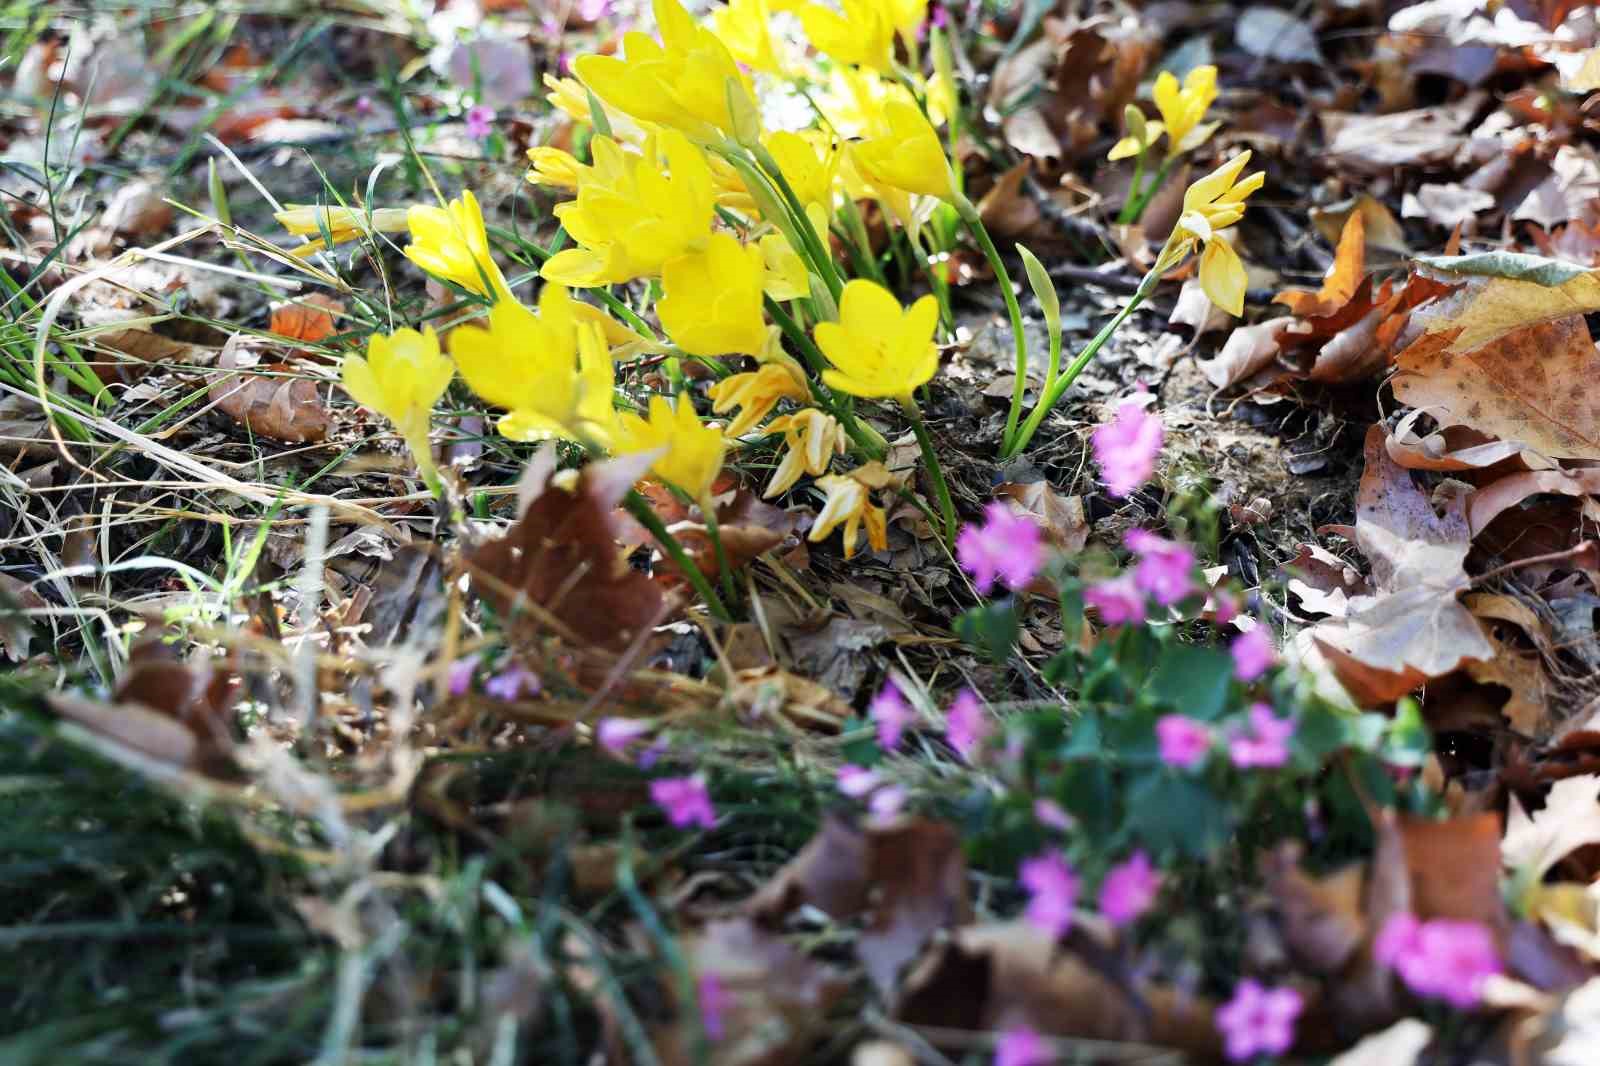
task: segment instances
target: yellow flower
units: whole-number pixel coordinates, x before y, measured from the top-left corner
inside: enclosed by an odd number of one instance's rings
[[[836,369],[823,370],[823,381],[831,388],[865,398],[905,398],[932,378],[938,367],[938,352],[932,340],[939,309],[932,295],[923,296],[906,311],[885,288],[864,279],[854,279],[845,285],[840,303],[840,322],[819,322],[813,330],[815,341]]]
[[[369,337],[366,355],[346,355],[341,368],[341,381],[347,393],[359,404],[388,418],[400,433],[422,469],[431,477],[433,466],[428,438],[432,408],[447,388],[456,370],[449,359],[441,354],[438,337],[431,326],[422,333],[405,328],[388,335],[375,333]]]
[[[469,386],[483,399],[509,411],[497,424],[501,434],[513,440],[539,440],[553,437],[606,441],[613,418],[611,362],[600,327],[585,315],[580,321],[579,305],[561,285],[547,284],[541,293],[538,313],[512,300],[499,301],[489,311],[487,328],[469,324],[457,327],[450,336],[450,351]]]
[[[698,503],[707,500],[712,485],[721,468],[726,449],[726,440],[720,428],[701,425],[686,394],[679,396],[675,409],[662,395],[651,395],[647,419],[629,411],[619,413],[613,449],[619,456],[665,449],[652,463],[651,473],[660,480],[674,486]]]
[[[915,41],[919,30],[926,17],[927,0],[884,0],[886,16],[895,29],[908,44]]]
[[[624,282],[658,273],[667,261],[705,246],[716,204],[711,172],[701,151],[676,130],[664,130],[642,155],[626,154],[609,138],[597,137],[591,142],[596,161],[589,173],[580,176],[577,199],[555,207],[555,213],[580,247],[565,250],[547,260],[540,271],[544,279],[579,288]]]
[[[1265,183],[1265,173],[1258,172],[1238,180],[1252,153],[1246,150],[1194,183],[1185,193],[1182,214],[1157,263],[1157,270],[1166,270],[1177,264],[1198,243],[1205,245],[1198,268],[1203,289],[1214,304],[1234,315],[1242,314],[1244,294],[1248,283],[1245,269],[1228,241],[1219,234],[1238,222],[1245,214],[1245,200]]]
[[[893,71],[894,26],[885,7],[875,0],[839,0],[841,13],[812,2],[799,7],[797,12],[807,36],[816,49],[842,63],[855,64],[887,74]]]
[[[833,455],[845,453],[845,432],[839,422],[832,416],[814,408],[806,408],[774,419],[766,427],[769,432],[782,432],[785,437],[784,453],[771,481],[763,494],[763,498],[772,498],[790,489],[804,473],[816,477],[825,474]]]
[[[468,189],[444,208],[428,205],[415,205],[409,209],[406,219],[412,240],[405,249],[406,256],[420,268],[439,279],[451,282],[468,291],[494,300],[511,299],[509,285],[490,254],[483,216],[473,193]]]
[[[589,92],[578,79],[571,77],[558,77],[547,72],[543,76],[543,83],[548,90],[546,98],[551,105],[565,114],[576,123],[587,126],[592,125],[593,117],[591,110]],[[638,143],[644,139],[645,131],[629,117],[611,108],[606,108],[602,102],[601,106],[611,130],[611,136],[619,142]]]
[[[831,217],[840,155],[831,138],[819,132],[803,134],[787,131],[777,131],[765,138],[765,146],[776,161],[784,177],[809,215],[814,215],[813,206],[820,207],[824,223]]]
[[[735,374],[712,385],[708,391],[713,403],[713,413],[722,414],[737,406],[741,408],[739,415],[723,429],[725,436],[735,439],[750,431],[766,417],[781,399],[804,401],[810,398],[804,380],[799,380],[783,363],[768,363],[754,371]]]
[[[1217,97],[1217,68],[1211,65],[1202,65],[1191,70],[1186,76],[1181,89],[1175,76],[1165,70],[1159,75],[1153,89],[1153,100],[1162,117],[1164,128],[1169,140],[1168,155],[1173,156],[1200,146],[1214,133],[1219,123],[1200,124],[1206,112]]]
[[[291,204],[273,216],[290,234],[311,238],[310,242],[292,250],[291,254],[301,259],[329,247],[349,241],[372,232],[391,233],[404,232],[407,227],[407,210],[397,208],[384,208],[371,210],[370,228],[367,211],[345,207],[323,207]],[[324,242],[324,228],[331,238],[331,242]]]
[[[1130,104],[1125,108],[1124,121],[1126,135],[1113,146],[1107,157],[1110,162],[1143,154],[1162,136],[1165,128],[1162,122],[1148,120],[1136,105]]]
[[[549,146],[537,146],[528,149],[527,155],[532,167],[526,178],[531,184],[576,191],[582,176],[590,169],[570,153],[562,149]]]
[[[716,140],[718,134],[737,137],[740,117],[757,113],[750,86],[725,43],[710,30],[701,26],[677,0],[652,0],[661,43],[642,33],[632,31],[624,36],[624,57],[593,55],[580,56],[575,65],[578,78],[604,102],[641,121],[675,128],[702,142]]]
[[[663,329],[678,347],[692,355],[758,354],[764,347],[767,333],[763,310],[764,260],[758,245],[742,246],[734,236],[720,232],[711,235],[704,248],[669,260],[663,267],[663,296],[656,307]]]
[[[953,200],[955,196],[953,175],[938,136],[926,117],[916,106],[899,99],[889,98],[883,104],[877,127],[870,135],[852,145],[852,154],[864,177],[875,185],[888,186],[908,192]]]
[[[770,29],[770,9],[768,0],[731,0],[727,5],[715,11],[712,17],[715,31],[737,61],[755,69],[781,75],[785,73],[784,65],[777,55]]]
[[[765,294],[781,302],[810,296],[810,275],[806,263],[794,250],[782,234],[770,233],[760,238],[758,245],[763,256],[765,273]]]
[[[842,523],[845,559],[853,557],[861,525],[865,524],[870,545],[875,551],[887,548],[886,515],[883,508],[871,503],[869,486],[848,474],[819,476],[815,484],[825,492],[825,501],[808,536],[809,541],[820,542]]]

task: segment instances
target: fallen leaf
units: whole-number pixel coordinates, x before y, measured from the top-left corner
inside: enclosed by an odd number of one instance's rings
[[[1235,39],[1241,50],[1252,56],[1284,62],[1322,64],[1324,60],[1310,25],[1292,13],[1264,6],[1252,6],[1245,10],[1234,25]]]
[[[1454,229],[1459,226],[1468,234],[1475,232],[1477,217],[1480,213],[1493,209],[1496,205],[1496,198],[1491,193],[1453,183],[1425,183],[1403,197],[1402,216],[1409,218],[1424,218],[1447,229]]]
[[[1320,878],[1309,875],[1299,866],[1303,849],[1292,841],[1264,854],[1259,865],[1263,883],[1280,916],[1280,924],[1285,943],[1299,967],[1311,973],[1334,974],[1343,969],[1359,949],[1369,930],[1362,914],[1366,873],[1362,865],[1353,865]]]
[[[1328,1062],[1327,1066],[1414,1066],[1433,1038],[1433,1029],[1422,1021],[1412,1018],[1399,1021],[1383,1031],[1367,1036]]]
[[[1313,207],[1309,212],[1312,223],[1329,244],[1337,244],[1351,214],[1359,213],[1363,218],[1365,257],[1369,260],[1375,258],[1374,252],[1386,252],[1404,256],[1411,254],[1400,223],[1383,203],[1367,193],[1362,193],[1353,199],[1323,208]]]
[[[1600,273],[1580,265],[1520,253],[1492,252],[1465,256],[1418,257],[1415,261],[1418,274],[1455,287],[1454,291],[1419,308],[1413,314],[1413,326],[1428,334],[1447,334],[1451,352],[1469,352],[1518,329],[1600,310]]]
[[[1509,922],[1500,890],[1501,820],[1497,813],[1488,811],[1441,821],[1402,815],[1395,820],[1404,846],[1406,866],[1411,882],[1411,909],[1420,919],[1445,918],[1481,922],[1503,936]]]
[[[1483,530],[1498,516],[1535,494],[1556,494],[1582,497],[1600,493],[1600,468],[1586,468],[1575,470],[1540,470],[1508,475],[1474,491],[1468,501],[1467,516],[1474,535]]]
[[[1292,314],[1303,317],[1330,315],[1349,304],[1365,277],[1366,217],[1361,211],[1351,211],[1339,238],[1334,259],[1319,290],[1315,292],[1295,289],[1286,290],[1274,296],[1274,302],[1284,304]]]
[[[1537,884],[1557,863],[1580,847],[1600,843],[1600,775],[1591,774],[1557,781],[1551,786],[1542,809],[1530,815],[1514,795],[1510,796],[1506,829],[1501,845],[1501,858],[1505,867],[1515,873],[1520,884]]]
[[[996,497],[1007,501],[1013,512],[1026,515],[1038,522],[1047,541],[1057,550],[1070,554],[1080,552],[1086,545],[1090,530],[1082,496],[1063,496],[1047,480],[1026,483],[1008,482],[995,487]]]
[[[1281,350],[1285,337],[1303,328],[1297,319],[1285,316],[1266,320],[1259,323],[1235,328],[1214,359],[1198,361],[1197,365],[1207,380],[1218,388],[1226,388],[1242,382],[1268,367]]]
[[[280,303],[272,308],[269,331],[279,336],[311,343],[317,343],[336,333],[335,315],[344,313],[345,307],[342,301],[323,293],[314,293],[302,299]]]
[[[1381,115],[1326,111],[1319,114],[1327,144],[1324,155],[1332,162],[1361,172],[1381,173],[1396,167],[1436,164],[1449,161],[1467,140],[1459,131],[1479,112],[1487,97],[1483,92],[1472,92],[1454,103]]]

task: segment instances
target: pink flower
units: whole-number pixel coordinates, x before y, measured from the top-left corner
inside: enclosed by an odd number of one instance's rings
[[[1051,1061],[1052,1055],[1048,1052],[1040,1035],[1034,1030],[1024,1025],[1007,1029],[997,1042],[992,1066],[1044,1066]]]
[[[1154,870],[1147,854],[1141,850],[1135,852],[1128,860],[1112,868],[1105,877],[1101,887],[1099,903],[1101,914],[1115,926],[1123,926],[1131,923],[1148,910],[1154,901],[1161,883],[1161,876]]]
[[[731,998],[716,975],[707,973],[700,976],[697,982],[697,998],[703,1024],[707,1037],[714,1041],[722,1040],[725,1035],[724,1013],[731,1004]]]
[[[1103,481],[1110,495],[1121,498],[1130,495],[1152,477],[1163,439],[1163,429],[1160,417],[1147,410],[1139,399],[1127,399],[1120,404],[1113,421],[1098,427],[1093,433],[1091,442],[1095,458],[1101,469]]]
[[[576,11],[581,20],[592,23],[598,21],[607,14],[612,4],[612,0],[579,0]]]
[[[915,714],[909,706],[896,683],[890,678],[869,704],[869,713],[876,725],[878,744],[886,751],[891,751],[899,746],[905,729],[915,721]]]
[[[1234,765],[1243,769],[1280,767],[1288,761],[1289,755],[1287,744],[1295,729],[1292,719],[1276,717],[1268,704],[1257,702],[1249,708],[1250,729],[1236,731],[1230,740],[1229,747],[1230,757]]]
[[[1479,1002],[1484,978],[1501,971],[1501,963],[1492,933],[1484,924],[1472,921],[1441,919],[1419,922],[1414,915],[1402,912],[1390,917],[1373,943],[1374,956],[1379,963],[1395,970],[1411,990],[1419,996],[1444,1000],[1459,1009],[1470,1009]]]
[[[994,500],[985,509],[986,522],[982,525],[968,523],[957,536],[957,554],[961,566],[973,575],[974,585],[980,594],[987,595],[997,581],[1014,591],[1022,590],[1032,581],[1043,564],[1044,553],[1039,525],[1027,517],[1016,513],[1004,502]]]
[[[1179,602],[1194,591],[1193,572],[1196,560],[1192,549],[1185,545],[1168,540],[1141,528],[1132,528],[1125,534],[1125,544],[1139,559],[1134,572],[1134,585],[1162,606],[1170,606]]]
[[[1034,806],[1034,814],[1037,821],[1042,825],[1064,832],[1071,830],[1075,824],[1075,819],[1058,804],[1053,800],[1041,798],[1036,800]]]
[[[363,94],[356,99],[354,107],[357,114],[364,117],[372,114],[374,107],[373,101],[370,96]]]
[[[947,714],[946,739],[965,761],[971,762],[993,731],[993,724],[989,721],[978,697],[970,688],[964,688],[954,699]]]
[[[486,139],[492,131],[492,125],[496,116],[495,110],[487,105],[479,104],[470,108],[466,115],[466,131],[469,137],[478,140]]]
[[[514,666],[487,680],[483,685],[484,693],[495,699],[508,702],[518,699],[525,693],[530,696],[536,695],[542,688],[539,676],[520,666]]]
[[[879,819],[892,819],[903,809],[908,797],[906,789],[898,785],[887,785],[873,792],[868,802],[868,807],[872,815]]]
[[[1157,720],[1155,728],[1161,760],[1168,765],[1187,770],[1194,769],[1205,761],[1212,742],[1211,731],[1204,723],[1180,714],[1168,714]]]
[[[1239,602],[1230,590],[1218,588],[1211,592],[1203,609],[1203,614],[1209,613],[1210,619],[1219,626],[1228,625],[1239,613]]]
[[[1226,1054],[1231,1061],[1244,1061],[1259,1055],[1279,1055],[1287,1051],[1293,1043],[1295,1021],[1303,1008],[1302,996],[1292,988],[1267,988],[1251,978],[1240,981],[1231,1000],[1216,1010],[1215,1023],[1224,1036]]]
[[[1079,885],[1079,880],[1061,851],[1042,853],[1024,861],[1020,866],[1019,881],[1032,894],[1024,915],[1028,921],[1054,939],[1059,939],[1071,926]]]
[[[839,792],[848,797],[858,799],[865,797],[877,788],[883,781],[875,771],[853,764],[844,764],[838,768],[836,776],[836,786]]]
[[[1145,618],[1145,597],[1136,585],[1134,574],[1128,573],[1113,579],[1092,584],[1086,587],[1084,593],[1085,605],[1095,608],[1102,623],[1109,626],[1142,622]]]
[[[1258,625],[1252,629],[1243,633],[1232,641],[1230,650],[1235,666],[1235,674],[1241,682],[1251,682],[1262,676],[1272,665],[1277,655],[1264,626]]]
[[[630,745],[651,731],[651,724],[635,719],[620,717],[605,717],[598,721],[595,732],[596,738],[602,747],[611,754],[622,759],[628,759],[627,749]]]
[[[447,674],[447,686],[449,694],[454,697],[464,696],[471,689],[476,663],[475,659],[468,657],[457,660],[450,664]]]
[[[708,829],[714,826],[716,818],[714,809],[703,778],[696,776],[679,778],[661,778],[650,782],[651,799],[664,810],[670,823],[676,828],[685,828],[695,825]]]

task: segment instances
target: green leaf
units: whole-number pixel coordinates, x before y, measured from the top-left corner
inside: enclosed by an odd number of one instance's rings
[[[613,137],[612,129],[608,118],[600,101],[593,91],[586,89],[588,100],[591,123],[598,134],[608,137]]]
[[[1592,272],[1591,268],[1575,263],[1522,253],[1493,251],[1463,256],[1423,256],[1414,258],[1417,264],[1435,272],[1462,275],[1495,277],[1528,282],[1547,287],[1558,287],[1575,278]]]
[[[955,631],[964,641],[985,653],[996,662],[1004,662],[1009,656],[1018,636],[1019,626],[1015,602],[1008,600],[986,603],[968,610],[956,619]]]
[[[1227,709],[1234,668],[1231,656],[1219,650],[1195,645],[1175,644],[1168,647],[1162,654],[1149,683],[1147,694],[1153,699],[1189,716],[1205,720],[1214,720]]]
[[[1040,305],[1051,338],[1061,332],[1061,319],[1059,297],[1052,280],[1044,266],[1026,246],[1018,243],[1015,247],[1024,265],[1033,293]]]
[[[1233,820],[1230,810],[1196,780],[1165,770],[1149,773],[1134,784],[1127,797],[1129,827],[1137,841],[1155,853],[1178,851],[1192,857],[1205,857],[1226,842],[1232,834]]]

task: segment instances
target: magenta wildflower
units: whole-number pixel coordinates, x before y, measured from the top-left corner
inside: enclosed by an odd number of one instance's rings
[[[1168,540],[1141,528],[1132,528],[1125,534],[1125,544],[1139,558],[1134,573],[1134,585],[1162,606],[1172,606],[1194,592],[1193,574],[1196,558],[1190,546]]]
[[[836,786],[843,795],[856,799],[864,798],[876,789],[882,782],[881,777],[873,770],[853,764],[844,764],[837,769]]]
[[[496,113],[494,109],[484,104],[478,104],[470,108],[466,114],[466,131],[468,136],[476,140],[486,139],[492,131]]]
[[[902,811],[908,798],[907,790],[901,785],[886,785],[873,792],[868,800],[869,811],[878,819],[892,819]]]
[[[374,105],[372,99],[369,95],[363,94],[356,99],[354,106],[355,111],[358,115],[363,117],[371,115],[374,109]]]
[[[484,693],[495,699],[507,702],[516,700],[525,694],[530,696],[538,694],[542,687],[539,676],[519,665],[510,667],[486,681],[483,686]]]
[[[1251,682],[1262,676],[1272,665],[1277,654],[1264,626],[1258,625],[1252,629],[1241,634],[1231,642],[1230,650],[1235,666],[1235,674],[1241,682]]]
[[[1212,742],[1211,730],[1204,723],[1180,714],[1167,714],[1157,720],[1155,728],[1159,746],[1160,758],[1168,765],[1187,770],[1195,768],[1205,761]]]
[[[1040,798],[1035,801],[1034,808],[1034,814],[1037,821],[1042,825],[1064,832],[1071,830],[1075,824],[1075,819],[1056,802],[1050,799]]]
[[[1040,854],[1024,861],[1020,866],[1019,881],[1032,894],[1024,915],[1027,921],[1054,939],[1058,939],[1070,929],[1079,886],[1079,880],[1064,855],[1059,850]]]
[[[635,719],[620,717],[604,717],[597,723],[595,735],[602,748],[618,758],[627,759],[629,746],[651,731],[651,724]]]
[[[1139,399],[1133,398],[1121,402],[1112,422],[1101,425],[1093,433],[1091,442],[1095,458],[1101,469],[1102,479],[1110,495],[1121,498],[1130,495],[1153,476],[1163,439],[1163,428],[1159,416],[1147,410]]]
[[[1419,996],[1443,1000],[1460,1009],[1470,1009],[1480,1001],[1483,981],[1489,976],[1501,971],[1501,963],[1492,932],[1482,923],[1462,920],[1438,919],[1422,922],[1410,913],[1399,913],[1390,917],[1373,943],[1374,956],[1379,963],[1395,970],[1411,990]]]
[[[1289,757],[1287,742],[1294,733],[1295,725],[1290,718],[1277,718],[1269,704],[1258,702],[1249,707],[1249,728],[1236,731],[1229,741],[1230,757],[1234,765],[1242,769],[1279,767],[1285,764]]]
[[[1147,854],[1140,849],[1122,863],[1112,868],[1102,883],[1099,900],[1100,911],[1112,925],[1120,927],[1131,923],[1148,910],[1153,903],[1160,888],[1161,877],[1154,869]]]
[[[1228,590],[1219,588],[1211,592],[1203,609],[1203,614],[1209,614],[1210,620],[1220,626],[1229,624],[1239,614],[1239,605],[1235,596]]]
[[[987,595],[997,581],[1013,591],[1020,591],[1030,583],[1043,565],[1044,553],[1040,528],[1032,519],[1014,512],[1005,502],[995,501],[985,507],[985,524],[970,523],[962,528],[957,541],[957,555],[961,566],[973,575],[974,586],[980,594]]]
[[[468,657],[456,660],[450,664],[447,673],[447,686],[449,694],[454,697],[464,696],[471,689],[476,663],[475,659]]]
[[[1135,584],[1135,575],[1128,573],[1116,578],[1088,585],[1084,592],[1085,605],[1095,608],[1102,623],[1109,626],[1143,622],[1145,618],[1146,605],[1144,595]]]
[[[993,1066],[1043,1066],[1052,1059],[1039,1033],[1025,1025],[1008,1028],[996,1043]]]
[[[1281,1055],[1293,1045],[1295,1021],[1303,1008],[1302,996],[1291,987],[1268,988],[1247,977],[1237,984],[1233,998],[1215,1011],[1215,1022],[1224,1037],[1227,1057],[1235,1062],[1248,1060],[1258,1055]]]
[[[726,1033],[724,1013],[732,1004],[731,998],[716,975],[708,973],[700,976],[696,986],[698,1004],[703,1024],[707,1037],[714,1041],[722,1040]]]
[[[957,752],[968,762],[972,762],[992,732],[993,727],[976,693],[965,687],[954,699],[947,713],[946,739]]]
[[[869,713],[876,725],[878,744],[887,752],[899,747],[905,729],[915,720],[915,714],[906,702],[897,684],[890,678],[869,704]]]
[[[683,828],[696,825],[708,829],[714,827],[716,815],[703,778],[696,776],[679,778],[662,778],[652,781],[650,785],[651,798],[666,814],[669,821],[674,827]]]

